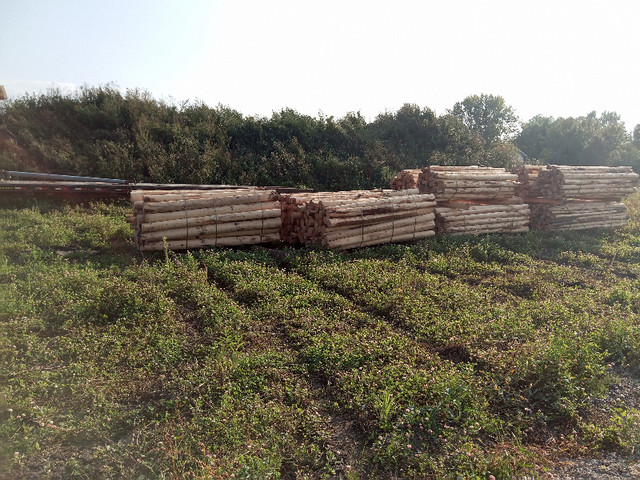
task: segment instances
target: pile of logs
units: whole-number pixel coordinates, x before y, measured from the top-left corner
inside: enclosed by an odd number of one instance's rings
[[[556,200],[581,199],[608,201],[619,201],[624,197],[634,192],[638,181],[638,175],[629,167],[583,166],[561,166],[557,165],[539,166],[526,165],[519,168],[516,173],[522,185],[517,193],[529,203],[536,203]]]
[[[589,201],[569,201],[560,205],[555,205],[542,203],[530,205],[531,212],[530,225],[532,229],[541,230],[579,230],[597,228],[617,228],[624,225],[627,220],[626,207],[623,203],[617,202]]]
[[[323,247],[345,249],[428,238],[439,231],[453,234],[525,232],[529,229],[564,229],[617,228],[626,222],[626,208],[619,200],[635,191],[639,176],[629,167],[539,166],[525,165],[512,174],[501,168],[470,166],[430,166],[420,169],[403,170],[391,182],[392,190],[363,190],[315,193],[303,192],[278,194],[275,190],[255,187],[226,188],[210,190],[137,190],[130,192],[134,212],[127,218],[135,233],[135,244],[142,251],[169,250],[185,250],[207,246],[237,246],[282,241],[291,244],[317,244]]]
[[[328,192],[309,194],[281,195],[282,222],[281,237],[285,242],[306,244],[315,243],[328,248],[347,249],[388,243],[412,241],[429,237],[435,234],[435,219],[434,208],[436,204],[433,195],[420,194],[416,188],[402,191],[384,190],[335,192]]]
[[[401,190],[414,189],[418,188],[418,181],[419,177],[422,172],[422,169],[405,169],[398,173],[392,180],[390,185],[391,189],[396,190]]]
[[[126,217],[135,232],[135,245],[142,251],[165,250],[184,250],[209,246],[234,246],[280,241],[281,211],[277,193],[272,190],[248,189],[230,189],[228,190],[203,190],[131,191],[131,198],[134,214]]]
[[[509,173],[503,168],[499,168],[472,166],[427,166],[422,169],[418,179],[418,187],[420,192],[434,194],[437,201],[466,200],[499,203],[508,203],[514,197],[518,178],[517,174]]]
[[[456,234],[473,233],[508,233],[528,231],[529,209],[515,194],[519,176],[502,168],[497,168],[474,166],[440,166],[436,165],[417,169],[402,170],[391,182],[391,187],[397,189],[418,188],[421,194],[433,194],[437,202],[436,215],[436,231]]]
[[[516,188],[516,195],[524,199],[531,199],[540,198],[544,197],[540,183],[537,179],[538,176],[542,170],[546,170],[547,166],[535,165],[524,165],[514,170],[518,177],[519,183]]]
[[[530,228],[535,229],[566,229],[570,230],[596,228],[617,228],[626,222],[626,207],[620,202],[622,198],[634,192],[638,181],[638,175],[629,167],[583,166],[564,166],[556,165],[538,166],[526,165],[519,168],[516,172],[521,183],[518,193],[531,207]]]
[[[464,234],[511,233],[524,232],[528,231],[529,217],[529,206],[521,202],[517,204],[482,204],[458,202],[439,203],[435,210],[436,216],[436,229],[437,233]]]

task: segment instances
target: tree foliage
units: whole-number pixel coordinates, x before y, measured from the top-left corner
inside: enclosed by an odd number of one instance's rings
[[[398,170],[434,164],[460,165],[515,166],[519,153],[511,140],[518,126],[514,111],[500,96],[476,95],[457,103],[451,111],[439,116],[429,109],[406,103],[399,110],[383,112],[369,123],[360,113],[349,113],[340,118],[303,115],[290,108],[275,112],[270,117],[246,116],[227,106],[210,107],[202,103],[169,104],[156,100],[144,91],[130,90],[125,93],[109,86],[81,89],[77,94],[67,95],[54,90],[42,95],[31,95],[4,103],[0,108],[0,169],[38,171],[76,175],[89,175],[155,182],[301,186],[322,190],[386,187]],[[640,129],[636,127],[633,140],[616,114],[606,113],[599,117],[594,114],[576,119],[556,119],[538,116],[527,122],[514,143],[531,156],[554,163],[616,164],[625,163],[639,166]]]
[[[516,145],[529,155],[547,163],[577,165],[620,165],[624,164],[638,166],[638,149],[634,146],[631,135],[627,131],[619,115],[614,112],[603,112],[599,117],[596,112],[581,117],[557,118],[537,116],[524,124],[521,134],[516,140]]]
[[[511,140],[519,128],[519,121],[512,107],[508,106],[503,97],[485,94],[468,96],[461,102],[456,103],[451,111],[452,114],[459,118],[468,128],[473,133],[478,135],[484,142],[486,146],[490,145],[497,142]]]

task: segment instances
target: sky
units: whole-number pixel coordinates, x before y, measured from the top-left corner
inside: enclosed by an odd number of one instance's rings
[[[76,88],[110,85],[123,90],[140,89],[165,102],[202,102],[213,107],[221,104],[252,116],[266,116],[289,107],[303,114],[339,118],[350,112],[359,112],[369,120],[386,111],[396,111],[406,102],[430,108],[440,115],[471,94],[501,95],[523,122],[538,114],[555,118],[583,116],[591,112],[617,111],[630,132],[640,121],[640,4],[635,0],[391,0],[109,0],[0,0],[0,79],[11,99],[56,88],[71,92]]]

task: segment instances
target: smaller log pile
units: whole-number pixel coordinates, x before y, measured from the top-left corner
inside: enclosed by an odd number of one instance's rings
[[[531,214],[530,225],[532,229],[541,230],[580,230],[596,228],[617,228],[623,226],[627,220],[626,207],[623,203],[617,202],[587,201],[569,201],[561,205],[543,204],[530,204]]]
[[[313,220],[309,220],[310,214],[305,212],[308,206],[313,202],[318,202],[323,200],[348,202],[352,201],[378,197],[381,191],[376,191],[355,190],[351,191],[322,192],[286,194],[280,195],[281,208],[282,214],[281,239],[285,242],[291,244],[305,244],[316,234],[315,230],[317,221]]]
[[[618,228],[626,222],[626,207],[620,202],[622,198],[634,192],[638,181],[638,176],[631,167],[581,166],[562,166],[558,165],[538,166],[525,165],[516,171],[522,185],[518,193],[531,207],[530,227],[537,230],[556,229],[564,229],[571,230],[597,228]]]
[[[206,246],[232,246],[265,243],[279,241],[281,221],[280,203],[276,192],[272,190],[248,189],[228,189],[230,190],[132,191],[131,198],[134,213],[127,218],[135,233],[135,245],[142,251],[165,250],[183,250],[199,248]]]
[[[428,166],[423,168],[418,180],[418,186],[420,193],[429,193],[434,194],[437,201],[449,201],[466,200],[499,203],[509,203],[514,196],[517,184],[518,176],[502,168],[471,166]]]
[[[389,243],[410,241],[429,237],[435,234],[435,215],[433,210],[436,204],[433,195],[420,195],[417,189],[396,191],[384,190],[305,194],[281,195],[283,223],[281,233],[282,238],[285,242],[306,244],[315,243],[331,249],[347,249]]]
[[[414,189],[418,188],[418,180],[420,175],[422,171],[421,169],[406,169],[399,172],[392,180],[390,185],[391,189],[396,190],[401,190]]]
[[[634,192],[638,181],[638,176],[631,167],[581,166],[562,166],[558,165],[538,166],[524,165],[516,171],[522,186],[517,193],[529,203],[541,203],[574,199],[610,201],[619,201],[624,197]]]
[[[529,218],[530,214],[529,205],[523,203],[517,204],[479,204],[459,202],[438,203],[435,211],[436,217],[436,229],[437,233],[464,234],[511,233],[524,232],[528,231]]]

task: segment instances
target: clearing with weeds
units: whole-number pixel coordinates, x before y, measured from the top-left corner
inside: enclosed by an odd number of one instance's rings
[[[343,253],[314,249],[236,248],[180,253],[138,254],[126,218],[128,203],[100,203],[78,206],[37,201],[4,202],[0,215],[0,477],[5,478],[332,478],[509,478],[520,475],[541,475],[559,456],[614,451],[628,454],[640,445],[640,411],[621,403],[604,410],[599,403],[619,375],[637,374],[640,362],[640,193],[627,198],[630,222],[616,231],[557,232],[540,231],[514,235],[441,236],[409,245],[389,245]]]

